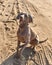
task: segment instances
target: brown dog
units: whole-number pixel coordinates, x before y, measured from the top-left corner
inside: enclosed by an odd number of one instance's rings
[[[23,50],[27,47],[25,46],[30,43],[34,48],[37,44],[45,42],[47,39],[43,41],[39,41],[38,35],[35,34],[28,25],[29,23],[33,22],[33,20],[31,16],[32,15],[28,15],[25,13],[19,13],[17,17],[18,20],[19,18],[19,28],[17,32],[18,40],[18,44],[17,51],[18,51],[20,44],[20,42],[25,43],[25,44],[22,49],[20,54],[22,54]]]

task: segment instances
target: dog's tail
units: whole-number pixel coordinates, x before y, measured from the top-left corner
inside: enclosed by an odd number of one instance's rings
[[[39,43],[43,43],[47,41],[48,39],[47,37],[45,40],[41,41],[39,41]]]

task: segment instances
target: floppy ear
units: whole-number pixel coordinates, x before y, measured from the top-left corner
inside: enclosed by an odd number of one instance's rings
[[[33,20],[31,15],[28,15],[29,21],[29,23],[33,23]]]
[[[16,18],[17,19],[21,18],[20,17],[20,14],[18,14]]]

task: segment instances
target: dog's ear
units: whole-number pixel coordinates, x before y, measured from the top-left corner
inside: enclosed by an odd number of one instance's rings
[[[20,14],[18,14],[16,18],[17,19],[21,18],[20,17]]]
[[[31,15],[28,15],[29,21],[29,23],[33,23],[33,19]]]

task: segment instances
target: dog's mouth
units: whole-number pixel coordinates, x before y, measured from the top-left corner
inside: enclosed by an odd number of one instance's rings
[[[24,28],[25,27],[29,25],[26,23],[20,23],[19,26],[20,28]]]
[[[22,28],[26,25],[24,23],[22,24],[23,23],[19,24],[19,27]]]

